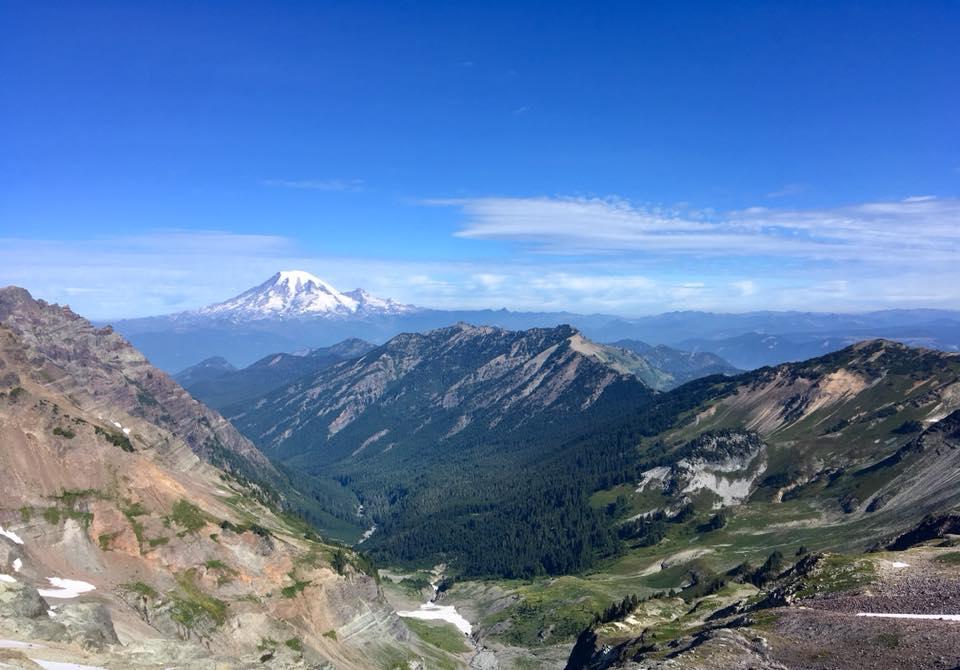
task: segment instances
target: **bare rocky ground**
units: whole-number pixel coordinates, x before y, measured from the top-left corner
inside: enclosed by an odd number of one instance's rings
[[[938,670],[960,669],[960,621],[952,620],[864,617],[862,613],[933,615],[960,615],[960,552],[953,547],[925,545],[905,551],[865,555],[856,565],[858,571],[871,573],[864,584],[848,589],[834,590],[836,575],[826,576],[828,569],[787,585],[774,587],[770,592],[788,602],[773,607],[749,608],[749,613],[728,610],[727,615],[692,626],[689,633],[659,645],[651,645],[631,658],[604,664],[602,649],[594,656],[592,664],[577,667],[641,670],[689,669],[694,670],[847,670],[851,668]]]
[[[803,605],[775,610],[777,617],[769,636],[769,657],[787,667],[822,670],[861,667],[876,668],[880,670],[906,668],[960,668],[960,622],[950,621],[862,617],[858,613],[886,613],[931,615],[960,615],[960,565],[937,561],[937,557],[955,553],[955,549],[936,547],[918,547],[905,552],[884,554],[885,558],[876,560],[877,580],[861,591],[804,600]],[[894,567],[898,562],[907,563],[906,567]]]

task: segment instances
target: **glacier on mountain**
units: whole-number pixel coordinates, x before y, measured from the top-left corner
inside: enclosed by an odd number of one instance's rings
[[[265,282],[231,299],[199,309],[195,314],[241,321],[275,318],[342,317],[407,314],[418,310],[415,306],[400,304],[390,299],[374,296],[360,288],[347,292],[342,292],[323,280],[307,272],[299,270],[280,271]]]

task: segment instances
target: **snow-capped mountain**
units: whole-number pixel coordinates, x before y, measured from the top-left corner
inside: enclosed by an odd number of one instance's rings
[[[293,270],[278,272],[265,282],[231,299],[199,309],[197,315],[223,318],[233,321],[244,321],[279,318],[341,317],[407,314],[418,310],[414,306],[401,304],[389,299],[376,297],[359,288],[349,292],[342,292],[323,280],[305,271]]]

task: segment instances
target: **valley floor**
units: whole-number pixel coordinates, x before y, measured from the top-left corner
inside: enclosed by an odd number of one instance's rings
[[[779,547],[791,565],[797,543],[773,541],[785,528],[769,527],[763,533],[734,522],[722,531],[688,538],[674,537],[658,547],[636,549],[590,574],[524,581],[457,581],[439,600],[472,623],[472,633],[457,656],[466,668],[564,668],[578,635],[592,624],[595,613],[630,594],[647,599],[626,616],[597,628],[602,644],[613,647],[630,642],[644,653],[634,651],[610,665],[595,661],[575,668],[696,668],[704,670],[727,668],[838,670],[851,667],[890,668],[957,668],[960,664],[960,550],[949,540],[939,540],[901,552],[829,554],[819,559],[811,573],[779,593],[777,582],[760,589],[749,583],[727,582],[718,592],[691,600],[674,595],[689,582],[690,571],[712,563],[718,569],[746,559],[758,565],[771,547]],[[433,594],[422,584],[436,575],[428,572],[396,573],[384,571],[384,591],[395,609],[414,609]],[[413,630],[428,643],[446,628],[444,640],[456,640],[458,631],[451,623],[430,622],[431,631]],[[807,534],[785,514],[786,523],[817,548],[828,541],[823,532]],[[750,610],[763,599],[773,599],[759,609]],[[802,512],[798,504],[793,511],[797,523]]]

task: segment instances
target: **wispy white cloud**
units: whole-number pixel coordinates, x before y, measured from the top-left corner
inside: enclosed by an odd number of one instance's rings
[[[712,211],[644,206],[616,198],[553,197],[523,198],[487,198],[432,200],[426,203],[460,208],[465,219],[457,235],[464,238],[521,242],[534,251],[561,254],[634,254],[641,252],[649,256],[683,257],[700,256],[788,258],[882,263],[953,262],[960,250],[960,199],[910,198],[899,201],[868,203],[825,209],[777,209],[758,207],[718,214]]]
[[[292,241],[281,236],[236,234],[217,231],[159,230],[137,234],[70,240],[41,240],[25,238],[0,238],[0,284],[16,284],[27,288],[37,296],[52,301],[69,303],[93,318],[164,313],[220,299],[233,280],[271,274],[283,260],[296,256],[296,248]]]
[[[473,280],[474,280],[484,287],[489,289],[496,288],[504,285],[509,278],[507,275],[490,273],[479,273],[472,275]]]
[[[160,230],[109,237],[57,241],[23,238],[0,238],[0,284],[23,285],[40,298],[69,303],[81,313],[94,318],[141,316],[190,309],[228,298],[266,279],[279,269],[307,269],[345,290],[360,286],[378,295],[423,306],[446,309],[508,308],[518,310],[561,310],[632,315],[682,309],[725,311],[780,309],[852,311],[892,307],[956,307],[960,302],[960,200],[918,196],[901,200],[819,209],[755,208],[724,212],[677,207],[640,206],[618,198],[487,198],[432,201],[432,205],[459,208],[464,218],[457,234],[467,240],[501,240],[509,244],[490,247],[498,256],[444,258],[329,256],[306,253],[297,240],[283,236],[235,234],[221,231]]]
[[[361,179],[344,179],[337,178],[333,179],[310,179],[298,180],[276,179],[263,180],[263,184],[267,186],[293,189],[327,191],[335,192],[340,191],[361,191],[365,186],[365,182]]]

